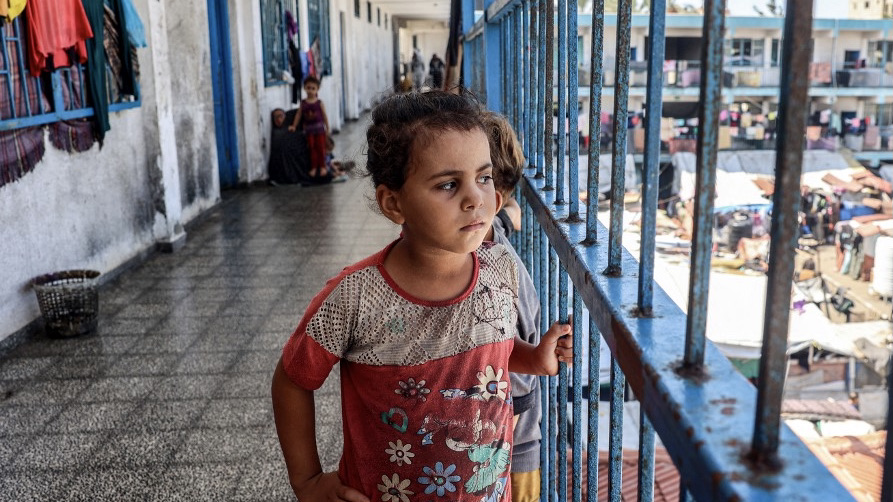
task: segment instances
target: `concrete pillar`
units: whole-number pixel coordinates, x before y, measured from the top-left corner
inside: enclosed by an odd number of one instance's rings
[[[157,145],[152,145],[156,150],[148,156],[149,167],[155,210],[154,236],[159,249],[170,252],[176,251],[184,245],[186,235],[182,223],[182,211],[181,192],[176,139],[173,115],[173,100],[170,77],[171,73],[167,33],[166,7],[164,2],[150,1],[148,5],[148,23],[149,47],[152,57],[152,78],[154,82],[154,92],[151,103],[155,117],[149,116],[146,124],[151,124],[154,118],[157,123]]]

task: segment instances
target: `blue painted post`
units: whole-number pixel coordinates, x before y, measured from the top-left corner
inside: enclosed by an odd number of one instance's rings
[[[560,362],[558,373],[557,417],[558,423],[558,446],[557,451],[558,459],[557,463],[558,471],[558,499],[566,502],[568,493],[567,478],[567,463],[568,433],[567,424],[568,380],[566,363]],[[569,282],[567,273],[564,268],[559,266],[558,275],[558,310],[556,320],[563,323],[567,323]]]
[[[621,265],[623,222],[623,202],[625,190],[625,170],[627,151],[627,125],[629,86],[629,72],[632,0],[621,0],[618,4],[618,16],[616,42],[616,53],[613,134],[610,215],[608,266],[603,273],[610,276],[619,276],[622,272]]]
[[[703,366],[706,337],[706,322],[710,267],[712,252],[713,205],[715,190],[715,169],[717,154],[718,117],[721,97],[725,0],[706,0],[703,24],[700,92],[701,100],[698,127],[694,226],[688,300],[688,314],[686,318],[686,337],[683,363],[686,368],[699,369]]]
[[[638,474],[637,482],[638,502],[650,502],[653,500],[654,484],[654,463],[655,441],[655,432],[653,427],[646,415],[645,408],[641,403],[645,400],[640,396],[640,414],[639,443]]]
[[[527,85],[523,95],[524,99],[523,105],[524,109],[523,124],[520,131],[524,155],[527,163],[524,167],[529,167],[532,163],[531,127],[533,122],[532,108],[534,103],[535,87],[535,69],[533,45],[535,26],[533,20],[535,5],[535,0],[523,0],[524,23],[523,27],[524,39],[523,43],[524,51],[524,58],[523,67],[526,71],[521,75],[526,75]],[[523,81],[523,77],[518,80]]]
[[[558,108],[556,124],[557,128],[556,175],[555,186],[556,190],[555,199],[555,205],[565,204],[565,153],[567,148],[566,123],[568,95],[567,80],[567,0],[557,0],[558,49],[557,54],[557,74],[558,78],[557,86]]]
[[[547,191],[554,190],[555,180],[553,145],[553,98],[554,84],[553,80],[554,60],[554,31],[555,21],[554,2],[545,0],[545,22],[543,28],[545,43],[545,55],[544,59],[545,83],[543,91],[544,98],[542,114],[543,124],[543,141],[545,168],[545,177],[546,183],[542,190]]]
[[[545,178],[546,174],[545,167],[546,162],[545,157],[545,125],[550,115],[547,115],[547,106],[546,102],[548,93],[548,103],[551,103],[551,92],[547,93],[546,88],[551,89],[551,51],[547,58],[547,26],[551,26],[547,17],[547,6],[551,4],[549,0],[539,0],[538,19],[537,27],[539,34],[537,42],[538,52],[537,70],[539,75],[536,88],[538,96],[537,103],[537,135],[536,139],[537,147],[537,178]],[[551,50],[551,45],[548,49]]]
[[[587,498],[589,502],[594,502],[598,500],[598,458],[599,454],[598,445],[600,378],[600,351],[601,335],[594,318],[590,314],[588,330],[589,353],[588,372],[589,391],[588,406],[587,445]]]
[[[799,235],[800,185],[803,157],[803,146],[809,101],[809,65],[811,58],[812,14],[812,0],[788,0],[784,32],[782,39],[782,71],[778,114],[780,122],[777,137],[775,177],[775,189],[773,197],[768,279],[753,442],[751,455],[755,460],[772,465],[779,462],[777,453],[781,423],[781,408],[787,361],[786,355],[791,297],[791,280],[794,270],[794,255]]]
[[[660,126],[662,111],[663,65],[665,50],[665,40],[666,0],[652,0],[649,24],[649,57],[647,65],[646,130],[644,160],[644,176],[642,188],[641,231],[638,290],[638,308],[642,315],[651,316],[653,307],[653,286],[658,188],[660,161]]]
[[[473,62],[474,47],[475,40],[465,40],[464,43],[462,61],[462,76],[463,80],[462,85],[467,88],[473,88],[473,79],[476,74]],[[474,0],[462,0],[461,7],[461,27],[463,33],[468,33],[474,24],[474,12],[475,4]],[[485,71],[482,67],[480,71]]]
[[[610,500],[615,501],[621,500],[622,492],[622,463],[623,407],[626,379],[615,357],[612,356],[611,373],[610,429],[609,440],[609,466],[608,495]]]
[[[589,140],[588,151],[587,202],[586,236],[585,243],[594,245],[597,241],[599,184],[600,146],[601,122],[600,118],[601,108],[603,66],[604,12],[604,0],[593,0],[592,5],[592,12],[590,70]]]
[[[579,93],[578,76],[578,53],[577,34],[578,2],[572,0],[568,5],[567,39],[568,55],[568,147],[569,169],[568,187],[569,209],[568,222],[577,222],[582,221],[579,216],[579,146],[578,123],[578,97]]]
[[[582,433],[582,375],[583,331],[582,327],[583,311],[582,298],[575,286],[573,292],[573,312],[572,321],[574,350],[572,372],[572,415],[573,419],[572,464],[573,471],[572,502],[581,502],[582,496],[582,447],[583,440]]]
[[[549,430],[550,438],[554,438],[549,453],[549,463],[548,468],[551,486],[549,493],[553,495],[557,494],[560,480],[557,479],[558,449],[560,444],[558,433],[558,376],[550,376],[549,381],[549,395],[548,412]],[[552,322],[559,319],[559,300],[560,294],[558,287],[560,282],[559,275],[559,267],[557,254],[553,246],[549,242],[548,247],[548,283],[549,311],[543,314],[546,318],[546,330]]]
[[[483,50],[485,54],[482,60],[485,63],[477,68],[484,71],[485,75],[486,104],[489,109],[498,112],[502,112],[502,92],[499,69],[503,68],[503,60],[501,51],[500,28],[500,23],[485,19],[483,38],[484,45]],[[489,5],[494,0],[488,0],[485,5]],[[488,15],[485,9],[485,17]]]

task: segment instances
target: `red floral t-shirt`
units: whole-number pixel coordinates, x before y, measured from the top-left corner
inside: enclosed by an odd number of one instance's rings
[[[375,501],[399,502],[439,500],[500,502],[511,501],[509,477],[512,430],[512,412],[508,365],[517,323],[517,269],[512,257],[502,245],[487,243],[475,253],[474,278],[465,292],[454,300],[433,303],[416,299],[399,289],[381,265],[391,247],[341,272],[312,301],[299,326],[284,348],[283,360],[287,376],[298,386],[315,391],[323,382],[334,365],[340,361],[344,446],[339,472],[343,483],[359,490]]]

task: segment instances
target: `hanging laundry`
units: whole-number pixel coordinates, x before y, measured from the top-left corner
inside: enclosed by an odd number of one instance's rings
[[[87,18],[95,36],[87,41],[86,45],[89,56],[86,67],[88,93],[94,112],[94,133],[101,146],[106,132],[110,129],[108,114],[109,102],[106,75],[107,60],[106,51],[104,46],[105,0],[83,0],[83,7]],[[135,94],[135,78],[131,58],[131,47],[128,37],[118,37],[119,43],[115,56],[120,58],[123,79],[120,89],[121,94]],[[121,0],[111,0],[109,3],[119,24],[118,32],[121,33],[127,30]]]
[[[79,0],[30,0],[26,5],[26,28],[29,51],[28,66],[32,75],[37,76],[46,69],[69,66],[77,62],[84,63],[87,58],[86,40],[90,39],[94,33],[85,14],[84,8]],[[74,60],[69,56],[73,53]]]
[[[93,125],[90,121],[83,119],[77,119],[75,120],[54,122],[49,125],[49,136],[51,142],[57,149],[71,153],[76,152],[84,152],[90,150],[94,143]]]
[[[124,14],[126,28],[130,42],[133,46],[140,47],[146,47],[148,46],[143,23],[131,0],[121,0]]]
[[[7,4],[3,6],[7,8],[7,12],[3,16],[7,18],[10,22],[11,21],[21,14],[24,10],[26,6],[26,0],[0,0],[0,4]]]
[[[285,13],[287,32],[287,36],[291,42],[298,33],[299,29],[294,17],[290,10],[286,10]]]
[[[0,132],[0,186],[17,181],[27,173],[33,170],[43,157],[45,152],[44,137],[44,128],[39,126],[23,128]]]
[[[0,18],[8,18],[9,12],[9,5],[8,0],[0,0]]]
[[[135,48],[131,45],[130,49],[131,63],[131,68],[125,67],[121,57],[121,35],[115,12],[106,4],[104,8],[104,15],[103,44],[108,61],[116,86],[113,90],[113,99],[122,94],[132,94],[133,89],[126,93],[128,82],[136,82],[138,74],[138,62]]]

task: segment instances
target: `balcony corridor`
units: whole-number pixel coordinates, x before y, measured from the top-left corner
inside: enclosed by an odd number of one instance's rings
[[[397,235],[397,228],[371,210],[370,180],[360,177],[341,183],[316,187],[278,186],[223,192],[222,201],[187,227],[187,244],[175,254],[157,253],[104,284],[99,291],[101,305],[98,332],[73,339],[48,339],[41,333],[12,336],[0,343],[0,501],[222,501],[293,501],[275,432],[269,388],[271,376],[282,346],[314,294],[344,266],[379,250]],[[319,449],[325,469],[335,468],[341,448],[337,371],[316,396]],[[348,123],[336,137],[336,154],[364,165],[362,146],[366,122]]]

